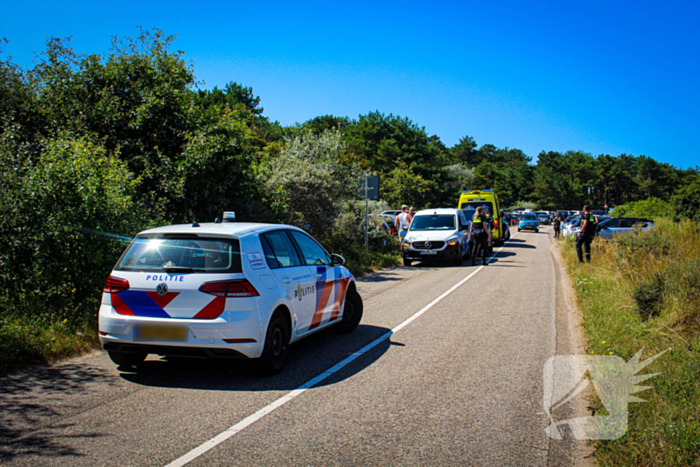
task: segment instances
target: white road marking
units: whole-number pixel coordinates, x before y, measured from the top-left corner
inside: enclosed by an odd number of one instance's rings
[[[230,438],[270,413],[298,396],[343,368],[359,357],[363,355],[415,320],[478,273],[484,266],[482,265],[470,274],[423,308],[391,330],[327,370],[251,415],[167,465],[166,467],[178,467],[183,466]],[[489,257],[489,261],[495,257],[517,233],[509,238],[494,254]]]

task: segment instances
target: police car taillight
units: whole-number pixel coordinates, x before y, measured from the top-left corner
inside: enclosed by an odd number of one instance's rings
[[[109,276],[106,281],[103,291],[105,293],[118,293],[129,289],[130,287],[128,280],[113,276]]]
[[[221,297],[231,298],[246,297],[252,297],[259,296],[259,294],[252,284],[246,279],[237,279],[233,280],[207,282],[200,286],[199,291],[205,293]]]

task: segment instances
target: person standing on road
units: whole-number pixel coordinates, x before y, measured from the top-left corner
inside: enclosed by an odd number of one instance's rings
[[[554,234],[554,238],[555,238],[559,237],[561,224],[561,219],[557,213],[553,221]]]
[[[472,220],[470,227],[470,234],[469,236],[473,243],[471,255],[471,265],[474,267],[479,249],[481,250],[482,263],[485,267],[488,265],[486,261],[486,252],[488,248],[488,244],[491,240],[491,234],[486,215],[484,214],[484,210],[481,206],[477,208]]]
[[[582,246],[585,250],[586,261],[590,263],[591,259],[591,252],[590,245],[594,236],[595,236],[596,226],[598,223],[598,219],[590,213],[589,205],[585,205],[583,208],[583,213],[581,219],[582,224],[581,229],[577,235],[576,246],[576,250],[579,263],[583,263],[583,257]]]
[[[400,242],[405,237],[410,226],[412,220],[412,216],[407,212],[409,206],[403,205],[402,208],[402,212],[396,216],[395,221],[395,226],[398,232],[399,240]]]

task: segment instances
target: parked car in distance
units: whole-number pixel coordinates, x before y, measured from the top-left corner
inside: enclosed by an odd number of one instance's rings
[[[537,217],[534,213],[523,213],[519,221],[518,228],[518,232],[525,230],[531,230],[537,232],[539,232],[540,223]]]
[[[633,232],[635,228],[636,228],[644,232],[654,227],[654,223],[648,219],[638,218],[611,218],[599,223],[597,227],[597,235],[602,238],[607,239],[611,239],[616,235]]]
[[[540,212],[536,212],[537,219],[540,224],[549,225],[550,222],[548,213],[543,211],[538,211]]]
[[[397,215],[401,214],[402,211],[400,210],[387,210],[380,213],[382,215],[392,216],[395,219]]]

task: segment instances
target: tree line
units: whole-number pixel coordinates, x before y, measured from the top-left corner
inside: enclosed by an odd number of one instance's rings
[[[355,180],[364,174],[380,174],[382,203],[375,208],[456,206],[460,189],[495,189],[504,208],[530,202],[543,209],[579,209],[583,204],[612,206],[653,197],[685,206],[692,215],[700,195],[699,169],[680,169],[645,156],[588,154],[576,151],[539,153],[536,163],[519,149],[480,145],[469,135],[450,148],[410,119],[376,111],[354,118],[325,115],[288,127],[270,119],[251,88],[233,81],[222,88],[202,89],[183,52],[174,50],[174,38],[159,31],[139,31],[138,37],[115,38],[107,53],[82,55],[71,49],[69,40],[51,38],[33,67],[25,70],[7,58],[0,62],[0,234],[3,247],[0,256],[1,305],[44,306],[49,296],[57,309],[76,308],[93,298],[124,245],[119,243],[143,228],[168,223],[212,221],[225,210],[236,211],[239,220],[284,222],[307,228],[320,237],[339,244],[355,241],[350,220],[361,213],[352,202],[357,197]],[[346,233],[341,242],[337,237],[339,230]]]

